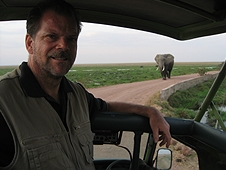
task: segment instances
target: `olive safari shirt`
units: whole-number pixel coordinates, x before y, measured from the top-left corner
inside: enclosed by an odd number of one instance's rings
[[[35,78],[33,74],[25,62],[11,72],[5,75],[0,77],[0,135],[0,169],[15,170],[37,170],[41,169],[48,170],[54,169],[55,170],[90,170],[95,169],[93,163],[93,134],[91,130],[90,121],[94,115],[102,111],[107,111],[107,106],[106,102],[95,97],[87,91],[78,83],[74,83],[63,77],[60,87],[60,104],[55,101],[52,97],[45,93]]]

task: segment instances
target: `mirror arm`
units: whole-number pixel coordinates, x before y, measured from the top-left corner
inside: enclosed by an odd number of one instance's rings
[[[143,158],[145,162],[147,165],[152,166],[154,165],[154,160],[153,160],[155,152],[156,147],[156,143],[154,142],[153,135],[149,133],[148,138],[146,145],[145,154],[144,153],[144,158]]]
[[[136,131],[134,136],[134,143],[133,158],[132,163],[131,170],[138,170],[139,168],[139,159],[140,147],[141,137],[143,133],[143,132]]]

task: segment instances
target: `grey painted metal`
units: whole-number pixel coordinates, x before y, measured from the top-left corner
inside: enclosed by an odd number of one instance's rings
[[[221,127],[222,130],[226,131],[226,127],[223,122],[223,119],[221,117],[219,112],[213,102],[210,103],[211,109],[212,109],[215,116],[217,120],[217,121]],[[216,126],[215,128],[217,128]]]

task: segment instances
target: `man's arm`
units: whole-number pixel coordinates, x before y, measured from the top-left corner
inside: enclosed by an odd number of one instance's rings
[[[170,127],[168,123],[165,120],[161,112],[160,112],[156,109],[152,107],[140,105],[133,104],[121,102],[107,102],[108,107],[108,111],[114,112],[131,113],[141,115],[149,118],[150,121],[150,125],[152,129],[155,143],[156,143],[159,141],[161,141],[160,146],[166,144],[166,147],[169,147],[171,139],[170,131]]]
[[[0,166],[3,167],[9,165],[13,159],[14,153],[15,153],[14,148],[14,143],[13,138],[11,134],[10,130],[4,118],[0,111]]]

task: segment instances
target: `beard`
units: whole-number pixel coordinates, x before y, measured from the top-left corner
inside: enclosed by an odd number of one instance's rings
[[[47,70],[51,70],[51,73],[56,76],[64,76],[69,71],[72,66],[74,62],[74,57],[70,54],[68,50],[65,51],[61,50],[60,51],[50,52],[48,55],[48,60],[54,59],[53,60],[57,61],[57,65],[56,63],[53,67],[53,65],[49,64],[49,69]]]
[[[45,60],[43,55],[42,57],[40,53],[39,55],[35,49],[34,50],[34,54],[33,58],[36,66],[39,68],[40,72],[40,74],[44,74],[46,76],[56,79],[63,77],[69,71],[73,64],[75,59],[69,52],[68,50],[60,50],[52,52],[51,51],[44,57],[46,58]]]

